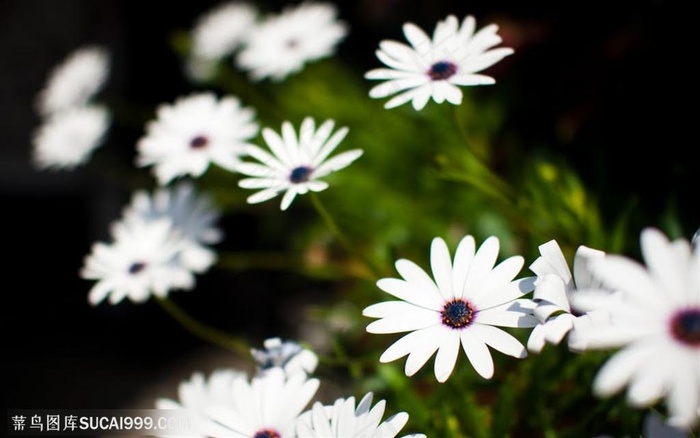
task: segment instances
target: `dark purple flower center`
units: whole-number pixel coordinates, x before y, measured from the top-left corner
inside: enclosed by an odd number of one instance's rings
[[[695,308],[678,311],[672,318],[670,322],[671,333],[680,342],[693,347],[700,347],[700,308]]]
[[[209,142],[208,138],[204,136],[200,135],[198,135],[191,139],[190,143],[190,147],[193,149],[200,149],[206,147]]]
[[[275,430],[271,429],[262,429],[264,430],[257,431],[253,437],[254,438],[281,438],[281,434]]]
[[[308,181],[312,172],[312,168],[307,166],[301,166],[293,169],[289,177],[290,182],[296,184],[306,182]]]
[[[447,61],[439,61],[431,66],[427,73],[430,78],[435,81],[440,80],[445,80],[449,78],[454,75],[457,71],[457,65],[451,62]]]
[[[128,270],[129,274],[133,275],[137,274],[142,271],[146,267],[146,263],[142,262],[134,262],[129,266]]]
[[[473,321],[476,312],[474,306],[468,301],[456,298],[445,304],[441,313],[441,320],[444,325],[454,329],[460,329],[469,326]]]

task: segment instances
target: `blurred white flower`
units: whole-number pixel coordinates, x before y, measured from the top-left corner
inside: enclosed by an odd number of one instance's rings
[[[394,265],[403,279],[385,278],[379,280],[376,286],[401,300],[378,303],[364,309],[363,315],[380,319],[369,324],[366,330],[370,333],[389,333],[410,332],[390,346],[380,357],[380,362],[390,362],[408,354],[404,372],[409,377],[417,372],[437,350],[434,366],[435,377],[440,382],[446,381],[452,373],[457,360],[460,344],[477,373],[487,379],[493,377],[494,365],[488,346],[510,356],[521,358],[528,356],[525,347],[512,335],[497,327],[533,327],[537,322],[532,313],[534,302],[520,298],[533,290],[535,277],[514,280],[525,262],[521,256],[512,256],[495,266],[499,250],[499,240],[494,236],[488,238],[477,250],[473,236],[465,236],[459,243],[453,263],[446,242],[440,238],[433,239],[430,258],[434,280],[416,264],[406,259],[400,259]]]
[[[126,298],[136,303],[144,303],[152,294],[164,298],[173,289],[191,289],[194,285],[194,278],[191,272],[179,262],[179,254],[182,248],[182,239],[172,232],[172,222],[167,219],[151,220],[131,218],[128,222],[123,220],[112,225],[112,233],[113,241],[108,244],[99,242],[93,245],[91,252],[85,259],[84,264],[80,272],[82,278],[97,281],[90,291],[88,297],[90,304],[96,305],[108,297],[109,304],[116,304]]]
[[[222,231],[214,225],[219,218],[221,213],[216,210],[210,197],[197,192],[192,181],[182,181],[171,187],[158,188],[152,195],[141,189],[133,194],[131,203],[124,211],[125,220],[157,220],[164,218],[171,221],[173,232],[183,239],[179,257],[181,263],[188,268],[196,272],[202,272],[208,269],[216,260],[216,253],[207,246],[218,243],[222,240]]]
[[[611,396],[627,386],[627,399],[634,407],[648,407],[664,397],[668,413],[667,423],[678,428],[690,428],[700,420],[700,248],[692,248],[686,239],[671,241],[659,230],[647,227],[641,234],[641,248],[646,266],[624,256],[608,255],[590,264],[591,270],[606,287],[620,292],[620,300],[612,302],[603,295],[587,297],[587,302],[598,301],[601,306],[608,306],[609,318],[594,325],[583,332],[589,348],[603,349],[621,347],[601,368],[594,381],[594,394],[603,397]]]
[[[514,52],[511,48],[491,48],[503,41],[497,34],[498,28],[494,23],[475,32],[475,20],[473,16],[467,16],[459,26],[456,16],[450,15],[443,21],[438,22],[431,37],[413,23],[404,23],[403,32],[411,46],[392,40],[382,40],[375,56],[389,68],[372,69],[365,74],[366,79],[386,81],[371,88],[369,95],[373,98],[382,98],[397,94],[385,104],[385,108],[394,108],[411,100],[414,110],[421,110],[431,98],[437,103],[447,101],[456,105],[461,103],[463,95],[458,86],[494,84],[495,80],[491,77],[477,73],[491,66]]]
[[[269,338],[264,341],[264,350],[251,349],[251,353],[257,365],[258,372],[265,372],[274,368],[282,368],[288,377],[298,372],[303,372],[308,375],[312,374],[318,365],[318,357],[311,351],[292,341],[283,341],[279,338]]]
[[[247,203],[259,203],[270,199],[285,191],[281,204],[281,209],[286,210],[297,194],[304,194],[310,191],[318,192],[326,189],[329,184],[319,179],[350,164],[364,153],[359,148],[341,153],[327,160],[328,157],[344,138],[349,130],[345,127],[341,128],[331,136],[335,123],[332,119],[326,120],[316,131],[315,122],[310,116],[302,121],[298,137],[289,121],[283,122],[281,136],[269,128],[264,128],[262,134],[273,155],[257,146],[246,147],[246,153],[262,164],[244,162],[236,167],[238,172],[252,177],[239,180],[239,187],[262,190],[248,197]]]
[[[244,372],[228,369],[214,370],[207,378],[200,372],[194,373],[189,380],[181,382],[178,387],[178,399],[160,398],[155,401],[156,409],[169,410],[185,410],[187,418],[190,422],[192,435],[187,436],[201,438],[208,437],[203,431],[199,430],[207,417],[206,411],[211,407],[221,405],[227,406],[232,405],[235,399],[234,390],[236,380],[247,381],[247,376]],[[172,434],[155,436],[173,436]]]
[[[41,116],[47,116],[53,113],[71,108],[86,105],[105,84],[109,71],[109,52],[103,47],[95,45],[82,47],[74,51],[50,72],[45,87],[37,94],[36,109]]]
[[[250,382],[243,379],[235,379],[232,390],[233,400],[231,404],[212,406],[207,409],[208,420],[205,424],[204,431],[207,436],[216,437],[238,438],[263,437],[295,437],[294,427],[300,415],[314,396],[319,386],[319,379],[308,379],[305,373],[297,373],[287,378],[282,368],[274,368],[253,378]]]
[[[320,402],[316,402],[311,410],[303,414],[296,428],[298,437],[311,438],[392,438],[396,436],[408,421],[409,415],[404,412],[397,413],[380,423],[386,404],[384,400],[379,401],[375,406],[371,407],[373,396],[371,392],[366,394],[355,408],[355,397],[350,397],[346,399],[339,398],[331,406],[323,406]],[[425,434],[409,434],[402,438],[426,438]]]
[[[253,109],[242,107],[238,97],[228,96],[219,99],[212,93],[204,92],[178,98],[174,104],[163,104],[158,107],[156,120],[149,122],[146,128],[146,135],[139,140],[137,146],[138,153],[136,164],[141,167],[154,166],[153,172],[162,186],[177,177],[187,175],[197,177],[202,175],[212,163],[232,171],[238,163],[248,140],[257,135],[259,127],[254,120],[255,114]]]
[[[331,3],[305,2],[295,6],[289,6],[279,14],[269,16],[249,30],[242,49],[235,57],[235,62],[238,67],[249,72],[250,76],[253,80],[261,80],[267,77],[279,82],[291,74],[300,71],[306,63],[333,55],[337,45],[347,34],[348,28],[345,23],[337,19],[337,7]]]
[[[207,79],[219,60],[230,55],[239,48],[244,37],[254,23],[257,17],[257,9],[247,2],[235,1],[221,3],[200,16],[197,20],[191,32],[192,44],[187,61],[187,70],[193,79]]]
[[[590,318],[606,318],[602,310],[593,310],[584,314],[577,314],[571,307],[569,298],[579,290],[588,289],[600,289],[600,283],[594,279],[589,270],[588,266],[591,260],[602,258],[606,253],[582,245],[577,249],[573,264],[574,274],[573,277],[561,249],[554,239],[539,246],[540,257],[531,264],[530,268],[537,276],[533,298],[537,305],[534,312],[539,322],[534,328],[528,340],[528,349],[533,352],[540,352],[544,346],[545,342],[556,345],[569,333],[568,345],[571,350],[578,351],[585,351],[585,344],[577,334],[577,327],[586,327],[591,324]]]
[[[111,117],[107,109],[101,106],[90,105],[72,108],[54,113],[48,116],[38,128],[34,131],[32,140],[33,148],[32,154],[33,164],[40,169],[52,168],[57,169],[72,169],[87,162],[94,150],[102,144],[111,121]]]

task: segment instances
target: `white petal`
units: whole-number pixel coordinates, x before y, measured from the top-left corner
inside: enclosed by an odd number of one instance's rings
[[[394,108],[404,104],[409,101],[416,99],[426,103],[429,100],[431,92],[429,84],[426,84],[407,91],[396,96],[388,101],[384,106],[387,110],[388,109]],[[414,109],[420,110],[423,108],[416,105],[414,105]]]
[[[462,330],[460,333],[460,337],[463,349],[472,365],[477,373],[484,378],[489,379],[493,376],[494,370],[494,364],[490,353],[485,343],[478,337],[473,335],[470,330]]]
[[[497,258],[499,250],[499,242],[496,237],[492,236],[483,242],[475,255],[469,270],[465,284],[465,288],[464,297],[471,299],[478,296],[482,291],[481,285],[493,268]]]
[[[546,330],[544,325],[541,324],[534,327],[529,336],[528,340],[527,347],[529,351],[537,353],[541,352],[545,344],[545,336]]]
[[[425,291],[425,293],[431,293],[440,297],[441,295],[435,284],[429,275],[421,268],[412,261],[405,259],[400,259],[395,262],[395,266],[398,272],[404,280],[415,287],[416,289]]]
[[[370,333],[393,333],[411,331],[428,327],[434,325],[438,325],[440,321],[438,312],[424,309],[402,301],[388,301],[368,306],[363,312],[363,316],[384,318],[373,322],[367,326],[366,330]]]
[[[485,324],[506,327],[518,327],[522,328],[527,327],[533,327],[538,324],[538,320],[533,316],[522,312],[506,311],[504,306],[500,306],[498,307],[478,312],[475,320],[480,324]]]
[[[295,187],[290,187],[285,193],[281,202],[280,209],[284,211],[285,210],[289,207],[297,194],[297,191]]]
[[[503,330],[489,325],[483,325],[478,323],[471,326],[467,329],[471,331],[473,335],[483,340],[487,345],[504,354],[518,358],[523,358],[527,356],[527,352],[524,346],[515,337]]]
[[[460,242],[455,253],[453,268],[453,289],[456,297],[461,298],[463,295],[463,290],[469,269],[475,253],[475,243],[474,238],[470,235],[466,235]]]
[[[459,331],[452,331],[442,338],[435,360],[434,367],[435,376],[438,382],[444,382],[448,379],[452,372],[456,363],[460,345]]]
[[[440,295],[434,291],[434,287],[430,290],[422,289],[409,282],[403,280],[391,278],[384,278],[377,281],[377,286],[384,291],[398,298],[418,306],[436,311],[441,311],[444,304],[444,301]]]
[[[413,47],[420,53],[424,53],[430,50],[432,46],[431,40],[427,34],[421,29],[413,23],[405,23],[403,26],[403,32],[406,38]]]
[[[417,345],[411,352],[407,358],[405,366],[405,373],[408,377],[414,375],[429,359],[441,345],[445,336],[458,336],[453,332],[445,331],[442,327],[436,326],[435,327],[427,328],[419,332],[413,333],[421,333],[420,339],[416,340]]]
[[[452,290],[452,262],[448,247],[443,239],[439,238],[434,238],[431,245],[431,252],[430,259],[433,277],[440,293],[444,300],[447,301],[451,299],[455,296]]]
[[[429,78],[424,75],[419,75],[413,74],[413,75],[387,81],[377,85],[370,89],[369,96],[373,98],[382,98],[390,96],[405,90],[413,89],[429,83]]]
[[[362,155],[363,151],[359,149],[349,150],[333,157],[315,169],[313,173],[314,177],[320,178],[332,172],[340,170],[346,167]]]
[[[461,74],[459,73],[449,78],[449,81],[453,84],[463,86],[488,85],[495,84],[495,80],[491,77],[483,75],[477,74]]]
[[[652,361],[656,350],[646,343],[636,343],[618,352],[604,364],[596,376],[593,383],[593,390],[598,396],[607,397],[617,392],[628,383],[638,368],[647,361]]]
[[[565,279],[556,274],[548,274],[543,277],[539,278],[533,295],[533,299],[538,300],[542,300],[551,303],[564,310],[570,311],[570,306],[567,294]]]

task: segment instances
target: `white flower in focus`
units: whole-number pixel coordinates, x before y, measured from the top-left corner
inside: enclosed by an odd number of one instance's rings
[[[592,311],[582,315],[577,314],[572,310],[569,298],[579,290],[586,289],[600,289],[600,284],[592,276],[588,268],[590,261],[604,257],[605,253],[582,245],[577,249],[573,263],[574,275],[573,277],[565,258],[555,239],[539,246],[540,257],[531,264],[530,268],[537,276],[533,298],[537,305],[534,311],[539,323],[533,330],[528,340],[528,349],[533,352],[540,352],[544,346],[545,342],[556,345],[568,334],[569,348],[575,351],[581,351],[585,349],[585,345],[577,335],[578,326],[587,327],[591,323],[590,319],[603,318],[602,310]]]
[[[90,304],[96,305],[108,297],[109,304],[116,304],[126,298],[136,303],[144,303],[152,294],[164,298],[172,289],[190,289],[195,285],[192,273],[178,262],[178,255],[181,251],[182,239],[172,233],[172,224],[168,219],[150,221],[133,219],[115,223],[112,227],[113,242],[109,244],[101,243],[94,244],[90,254],[86,257],[80,274],[83,279],[98,280],[90,291],[88,298]]]
[[[363,150],[357,149],[344,152],[326,160],[347,134],[348,128],[341,128],[331,136],[335,124],[333,120],[327,120],[316,130],[313,118],[307,117],[302,122],[298,137],[290,122],[283,122],[281,136],[268,127],[263,129],[262,134],[273,155],[256,146],[247,146],[246,153],[261,163],[242,163],[235,169],[240,173],[252,177],[239,180],[239,187],[250,189],[263,189],[247,198],[247,203],[259,203],[270,199],[285,191],[281,204],[281,209],[286,210],[297,194],[304,194],[310,191],[318,192],[326,189],[329,184],[319,179],[350,164],[363,154]]]
[[[228,96],[219,99],[212,93],[205,92],[178,98],[174,104],[163,104],[157,108],[157,119],[148,123],[145,136],[137,142],[138,156],[135,163],[140,167],[154,166],[154,173],[161,185],[165,185],[173,179],[182,175],[201,176],[212,163],[232,171],[239,162],[239,157],[247,145],[247,141],[257,134],[259,127],[254,120],[255,114],[252,109],[242,107],[238,97]]]
[[[404,412],[397,413],[380,423],[386,404],[384,400],[379,401],[375,406],[371,407],[373,395],[371,392],[366,394],[355,409],[355,397],[337,399],[332,406],[323,406],[320,402],[316,402],[311,410],[305,413],[297,424],[297,436],[308,438],[392,438],[396,436],[408,421],[409,415]],[[402,438],[425,438],[425,434],[410,434]]]
[[[687,428],[697,425],[700,418],[700,248],[692,248],[686,239],[671,241],[658,229],[648,228],[641,232],[641,249],[646,266],[621,255],[608,255],[590,264],[592,271],[608,288],[621,292],[621,300],[611,303],[604,296],[598,297],[601,305],[607,305],[610,318],[587,329],[584,333],[589,348],[603,349],[621,347],[603,366],[595,377],[593,388],[596,395],[603,397],[611,396],[627,386],[627,399],[633,407],[648,407],[664,397],[668,413],[668,423],[674,427]],[[588,297],[589,302],[596,297]]]
[[[409,377],[417,372],[437,350],[433,371],[437,380],[442,383],[450,377],[456,362],[460,344],[477,373],[487,379],[493,377],[494,365],[489,346],[507,355],[519,358],[528,356],[525,347],[512,335],[497,327],[533,327],[537,322],[532,313],[534,302],[520,298],[534,289],[534,277],[513,280],[523,266],[524,260],[521,256],[512,256],[494,267],[499,253],[499,240],[494,236],[488,238],[476,252],[474,237],[466,235],[458,245],[453,264],[446,243],[440,237],[432,240],[430,260],[434,280],[416,264],[406,259],[400,259],[394,265],[403,279],[385,278],[378,281],[376,286],[401,300],[378,303],[364,309],[363,315],[380,319],[369,324],[366,329],[370,333],[389,333],[410,332],[390,346],[380,357],[380,362],[390,362],[408,354],[404,372]]]
[[[473,16],[467,16],[460,26],[456,17],[451,15],[437,24],[431,37],[413,23],[404,23],[403,32],[410,45],[391,40],[385,40],[380,42],[376,55],[388,68],[373,69],[365,74],[366,79],[386,81],[370,89],[369,95],[373,98],[381,98],[396,95],[385,104],[385,108],[394,108],[411,100],[414,110],[421,110],[431,98],[437,103],[448,102],[457,105],[461,103],[463,95],[458,86],[466,86],[494,84],[495,80],[492,77],[477,73],[496,63],[514,51],[510,48],[492,48],[502,41],[497,34],[498,28],[494,23],[475,32],[475,20]]]
[[[214,208],[212,201],[208,196],[197,194],[192,181],[182,181],[172,187],[158,188],[151,197],[146,191],[141,190],[134,193],[131,203],[125,210],[124,215],[126,219],[133,218],[140,220],[157,220],[163,218],[171,221],[173,231],[183,239],[182,248],[179,255],[181,263],[188,268],[196,272],[202,272],[208,269],[216,260],[216,253],[207,246],[218,243],[222,240],[222,231],[214,225],[220,216],[220,212]]]
[[[254,437],[295,437],[294,427],[300,415],[316,393],[320,382],[316,379],[308,379],[305,373],[297,373],[287,378],[282,368],[275,368],[256,376],[250,381],[239,379],[234,380],[232,392],[233,402],[227,405],[213,406],[207,409],[208,421],[205,426],[205,431],[208,436],[219,437],[249,438]]]
[[[331,3],[306,2],[292,7],[288,7],[280,14],[269,16],[262,22],[250,28],[242,49],[235,58],[236,66],[247,71],[253,80],[261,80],[268,77],[276,81],[281,81],[290,74],[300,71],[306,63],[330,56],[334,53],[336,45],[345,37],[348,31],[347,25],[337,19],[337,8]]]
[[[157,409],[170,410],[186,410],[189,420],[194,422],[191,429],[196,432],[206,419],[206,412],[210,407],[220,405],[231,405],[235,399],[233,391],[235,380],[247,381],[247,375],[243,372],[227,369],[216,370],[207,378],[200,372],[194,373],[189,380],[180,383],[178,389],[178,401],[166,398],[160,398],[156,400],[155,405]],[[207,434],[201,433],[194,436],[205,438]]]
[[[44,89],[37,95],[36,109],[40,115],[45,116],[60,111],[87,104],[104,85],[108,75],[109,67],[109,53],[105,48],[98,46],[87,46],[77,49],[51,71]]]
[[[312,351],[302,348],[299,344],[289,341],[283,341],[279,338],[269,338],[264,341],[264,350],[251,349],[251,353],[256,363],[259,372],[265,372],[273,368],[282,368],[288,377],[298,372],[303,372],[309,375],[313,373],[318,364],[318,357]]]
[[[255,22],[257,15],[257,10],[248,2],[231,1],[220,4],[199,17],[191,33],[192,45],[187,61],[187,71],[193,79],[206,79],[212,74],[217,62],[232,53],[239,48],[244,36]]]
[[[99,106],[91,106],[77,107],[55,113],[47,117],[35,131],[32,139],[33,145],[32,158],[35,166],[40,169],[52,168],[57,169],[72,169],[87,162],[94,150],[102,144],[111,121],[110,115],[106,108]]]

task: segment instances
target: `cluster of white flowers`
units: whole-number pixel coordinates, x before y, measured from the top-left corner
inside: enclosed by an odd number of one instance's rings
[[[145,302],[152,294],[163,298],[173,289],[191,290],[195,285],[194,274],[206,271],[216,261],[216,254],[207,246],[220,242],[221,232],[214,224],[219,215],[209,198],[198,194],[190,182],[182,182],[173,187],[157,189],[151,196],[142,189],[134,193],[131,202],[124,210],[121,220],[113,224],[111,229],[112,241],[108,243],[95,243],[90,254],[86,257],[80,274],[83,279],[98,280],[89,293],[89,302],[95,306],[107,297],[111,304],[115,304],[128,297],[133,302]]]
[[[538,276],[513,280],[524,263],[520,256],[511,257],[494,267],[498,253],[498,239],[492,236],[475,252],[474,238],[467,236],[459,243],[453,263],[444,241],[438,237],[433,241],[430,260],[434,280],[413,262],[403,259],[396,261],[396,268],[403,279],[385,278],[378,281],[376,286],[400,300],[374,304],[364,310],[363,315],[380,319],[366,326],[369,333],[411,332],[390,346],[380,357],[380,362],[390,362],[408,354],[405,369],[406,376],[414,375],[436,351],[435,376],[440,383],[446,381],[454,368],[460,344],[477,373],[486,378],[493,376],[493,362],[487,346],[519,359],[527,356],[525,349],[512,335],[492,326],[525,328],[534,326],[528,342],[529,351],[540,352],[545,343],[558,344],[568,333],[570,350],[581,353],[589,350],[623,347],[599,372],[593,388],[597,395],[610,396],[629,384],[628,399],[633,406],[648,408],[665,396],[670,426],[690,428],[700,420],[700,249],[684,239],[671,242],[657,229],[649,228],[642,231],[641,242],[647,268],[626,257],[611,255],[583,246],[578,249],[574,264],[575,282],[559,246],[554,240],[540,246],[541,255],[529,268]],[[533,299],[520,298],[534,289]]]
[[[430,245],[430,274],[413,262],[402,258],[394,264],[401,278],[381,278],[375,285],[397,299],[367,306],[361,314],[376,319],[365,328],[372,334],[407,333],[384,351],[378,361],[390,362],[406,356],[405,375],[414,376],[434,354],[434,375],[438,382],[447,382],[455,367],[461,347],[478,376],[491,379],[495,371],[490,348],[519,359],[567,339],[569,349],[576,353],[605,348],[621,349],[599,371],[592,390],[599,396],[610,396],[627,386],[631,405],[646,408],[665,398],[669,425],[689,429],[700,419],[700,239],[670,241],[658,229],[643,230],[640,243],[647,267],[627,258],[580,246],[575,255],[572,273],[560,247],[554,239],[539,246],[540,255],[528,268],[536,275],[517,278],[526,260],[516,255],[499,262],[500,239],[491,235],[479,247],[471,234],[461,239],[452,258],[447,243],[437,236]],[[247,177],[238,180],[240,188],[260,190],[247,198],[247,203],[262,203],[283,193],[280,208],[286,211],[296,196],[329,188],[321,178],[350,165],[364,153],[358,148],[329,157],[349,132],[330,118],[317,126],[314,117],[304,117],[297,133],[291,120],[282,121],[280,133],[266,127],[260,130],[253,108],[244,107],[237,96],[218,97],[212,92],[199,92],[160,106],[137,145],[136,166],[151,167],[161,187],[180,177],[200,177],[213,164]],[[158,408],[184,407],[196,413],[202,424],[201,436],[280,437],[394,437],[406,423],[409,415],[400,413],[379,424],[384,411],[384,401],[371,408],[372,393],[365,395],[357,405],[353,396],[328,405],[317,402],[305,411],[319,387],[319,380],[310,377],[318,363],[316,355],[294,343],[275,338],[265,341],[265,349],[251,351],[258,369],[255,375],[229,370],[215,372],[207,379],[199,373],[180,385],[179,401],[158,400]],[[217,258],[210,246],[221,240],[221,231],[213,225],[219,215],[207,197],[199,197],[190,181],[159,188],[152,196],[143,191],[135,193],[121,220],[111,227],[112,242],[95,244],[80,273],[83,278],[97,281],[89,294],[90,303],[146,300],[152,295],[163,297],[174,289],[193,289],[195,274],[208,270]],[[247,3],[235,2],[221,5],[199,18],[193,31],[189,71],[200,79],[211,75],[218,61],[236,52],[235,63],[255,80],[282,80],[311,61],[330,56],[349,30],[330,3],[305,3],[259,19],[257,10]],[[414,110],[422,110],[430,100],[460,105],[463,96],[459,86],[494,84],[494,78],[479,73],[514,52],[508,47],[493,48],[503,42],[494,23],[477,31],[474,17],[449,16],[436,24],[432,37],[411,22],[402,27],[409,45],[394,41],[381,41],[375,56],[388,67],[367,71],[365,79],[386,81],[369,89],[370,98],[392,97],[384,106],[391,109],[411,101]],[[40,167],[72,167],[84,162],[103,136],[110,119],[105,108],[89,103],[105,81],[107,57],[103,49],[93,47],[80,50],[55,71],[38,102],[38,112],[48,120],[35,135],[35,159]],[[525,347],[510,329],[532,329]],[[260,131],[268,150],[253,143]]]
[[[292,341],[282,341],[279,337],[265,340],[263,350],[252,349],[251,353],[256,361],[257,371],[250,377],[243,371],[227,369],[215,370],[207,380],[201,372],[194,373],[191,379],[180,384],[178,390],[179,401],[166,398],[156,400],[156,409],[185,409],[193,425],[190,436],[212,437],[267,438],[295,437],[316,438],[391,438],[396,436],[408,421],[409,415],[403,411],[381,422],[386,405],[383,400],[372,406],[373,393],[367,393],[356,407],[354,397],[337,399],[332,405],[325,405],[319,400],[309,407],[321,383],[319,379],[312,376],[318,363],[318,358],[315,353]],[[410,434],[404,438],[425,438],[424,434]]]
[[[187,65],[187,72],[193,79],[204,80],[214,76],[217,62],[234,54],[234,65],[247,72],[252,80],[270,79],[278,82],[293,74],[299,72],[307,63],[331,56],[348,31],[348,26],[337,18],[337,8],[330,3],[306,2],[285,8],[282,12],[260,16],[257,11],[250,3],[234,1],[221,4],[199,17],[192,31],[192,44]]]
[[[36,110],[41,119],[41,123],[35,130],[32,140],[34,165],[40,169],[72,169],[85,163],[95,149],[101,145],[111,122],[110,111],[104,106],[93,102],[94,97],[103,88],[108,75],[109,55],[106,49],[100,46],[86,46],[77,49],[51,71],[46,84],[37,96]]]

